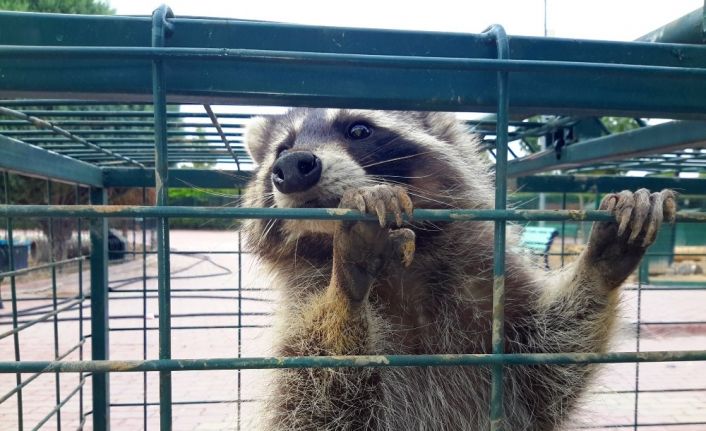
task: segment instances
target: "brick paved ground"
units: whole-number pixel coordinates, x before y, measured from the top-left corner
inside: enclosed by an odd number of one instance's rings
[[[663,424],[706,422],[706,364],[684,363],[640,364],[638,420],[644,430],[693,431],[706,429],[706,425],[658,425]],[[209,258],[172,255],[173,289],[196,289],[200,291],[175,293],[172,301],[173,327],[235,325],[236,317],[215,315],[238,312],[236,293],[216,290],[238,287],[237,255],[213,254]],[[236,429],[238,418],[238,373],[234,371],[173,373],[174,430],[211,430]],[[604,365],[601,375],[583,406],[579,427],[594,430],[633,430],[635,402],[635,364]],[[119,328],[142,328],[142,295],[125,290],[142,289],[140,260],[112,266],[110,276],[119,288],[110,295],[111,329],[111,359],[142,359],[142,332],[119,330]],[[645,321],[692,321],[704,319],[706,291],[644,291],[642,298],[642,316]],[[237,329],[181,329],[172,334],[173,356],[181,358],[232,357],[237,355]],[[111,424],[115,430],[143,430],[143,373],[116,373],[111,376],[111,402],[117,405],[111,409]],[[706,349],[706,326],[700,325],[643,326],[641,350]],[[39,376],[23,390],[24,428],[30,429],[47,416],[55,404],[55,374]],[[254,429],[260,407],[257,401],[266,386],[267,371],[252,370],[241,373],[240,425],[242,430]],[[235,233],[177,231],[172,234],[172,248],[178,250],[233,250],[238,247]],[[20,336],[22,360],[46,360],[54,357],[53,324],[51,320],[23,331]],[[628,351],[635,349],[634,324],[636,308],[635,292],[625,291],[620,337],[613,350]],[[270,354],[271,328],[252,328],[242,329],[242,356],[260,356]],[[22,297],[37,300],[21,302],[21,309],[49,305],[46,288],[50,285],[46,278],[20,283]],[[272,311],[275,296],[273,292],[245,291],[241,307],[244,313]],[[158,429],[158,381],[156,373],[147,375],[147,428]],[[78,341],[78,323],[73,320],[59,322],[59,352],[69,349]],[[0,404],[0,431],[17,429],[16,396]],[[62,429],[75,429],[79,424],[79,397],[78,393],[61,410]],[[267,288],[267,280],[256,276],[253,263],[244,256],[243,288]],[[76,293],[77,273],[59,276],[59,289],[62,294]],[[77,386],[79,375],[63,373],[60,377],[61,396],[65,397]],[[0,360],[14,360],[12,337],[0,340]],[[156,328],[157,298],[148,298],[147,303],[147,327]],[[147,331],[147,358],[157,358],[157,331]],[[0,378],[0,397],[15,385],[15,376],[2,374]],[[271,317],[244,315],[243,325],[268,325]],[[88,376],[83,394],[85,412],[90,410],[90,380]],[[3,317],[0,321],[0,334],[9,328],[9,318]],[[42,429],[56,429],[56,417],[52,416]],[[155,275],[154,258],[150,258],[148,274]],[[78,312],[61,313],[62,319],[75,318]],[[156,279],[148,279],[147,289],[156,289]],[[85,345],[83,357],[90,358],[90,345]],[[4,299],[9,297],[5,281],[2,293]],[[66,359],[78,359],[77,351]],[[85,429],[91,429],[89,415]],[[195,400],[208,403],[189,404]],[[205,317],[197,314],[212,313]]]

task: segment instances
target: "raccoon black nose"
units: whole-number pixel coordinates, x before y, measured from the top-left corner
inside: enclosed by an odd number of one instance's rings
[[[272,182],[279,191],[285,194],[304,191],[310,188],[318,182],[321,176],[322,168],[322,162],[317,156],[308,151],[295,151],[286,153],[277,159],[272,169]]]

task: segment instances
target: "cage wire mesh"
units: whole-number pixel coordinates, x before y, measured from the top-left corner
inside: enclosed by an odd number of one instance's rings
[[[255,271],[257,265],[244,247],[238,221],[247,218],[363,219],[355,210],[333,215],[323,209],[252,209],[240,207],[238,197],[253,166],[243,144],[243,131],[252,114],[224,106],[244,103],[493,112],[490,116],[467,121],[469,129],[481,135],[497,173],[496,210],[415,210],[417,220],[493,220],[496,225],[493,354],[387,356],[386,366],[487,366],[493,369],[493,394],[489,410],[496,430],[503,415],[502,375],[505,367],[533,364],[607,363],[604,374],[587,397],[591,420],[578,423],[580,429],[702,429],[706,424],[706,382],[699,371],[706,357],[703,329],[704,279],[655,276],[656,268],[706,258],[706,238],[701,237],[706,180],[674,177],[679,172],[704,173],[706,126],[702,121],[706,107],[706,48],[665,30],[655,43],[582,42],[587,56],[579,55],[579,42],[508,37],[498,25],[479,35],[385,32],[201,19],[178,19],[164,6],[150,19],[0,13],[0,26],[13,30],[0,35],[1,91],[10,98],[0,101],[0,166],[2,170],[4,231],[0,323],[0,419],[5,429],[199,428],[250,429],[263,397],[262,376],[269,368],[302,367],[381,366],[380,357],[267,358],[267,346],[277,294]],[[530,242],[543,265],[557,270],[574,258],[593,221],[611,217],[596,206],[605,192],[645,186],[655,190],[670,187],[682,192],[677,226],[665,228],[624,293],[628,313],[614,353],[503,354],[503,324],[505,222],[550,228]],[[598,114],[634,117],[634,131],[612,133]],[[210,189],[211,200],[206,202],[168,193],[170,189]],[[194,227],[215,226],[229,230],[215,232],[170,230],[170,220]],[[632,169],[663,175],[637,179],[618,175]],[[110,30],[91,42],[80,32],[99,27]],[[331,31],[345,32],[353,42],[330,44]],[[342,84],[350,79],[370,86],[363,95]],[[643,117],[676,118],[672,122],[648,126]],[[549,193],[549,206],[535,207],[538,193]],[[513,209],[506,209],[508,177],[513,187]],[[561,170],[572,175],[529,176],[547,170]],[[239,45],[228,38],[233,28],[243,32]],[[292,84],[297,76],[313,77],[302,88]],[[385,46],[387,54],[366,51],[366,46]],[[675,317],[667,306],[686,303]],[[614,91],[625,86],[650,93]],[[536,116],[537,112],[561,113],[552,117]],[[43,77],[48,64],[56,74]],[[83,80],[65,78],[78,71]],[[587,82],[596,73],[606,79]]]

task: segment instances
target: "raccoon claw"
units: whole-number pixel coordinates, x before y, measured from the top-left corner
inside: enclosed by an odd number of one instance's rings
[[[600,265],[599,275],[611,281],[611,285],[619,285],[634,270],[648,247],[654,242],[663,221],[673,222],[676,215],[676,192],[667,189],[652,194],[646,189],[641,189],[633,193],[628,190],[608,195],[601,202],[600,209],[611,212],[615,216],[615,221],[603,222],[598,222],[594,224],[588,245],[586,255],[589,259],[589,265]]]
[[[409,267],[412,262],[415,250],[415,240],[416,236],[412,230],[405,228],[399,228],[401,229],[392,230],[389,235],[389,239],[392,246],[391,251],[397,255],[400,261],[405,268]]]
[[[387,226],[387,213],[392,213],[397,227],[401,226],[403,222],[402,213],[406,214],[411,219],[413,211],[413,204],[407,193],[401,186],[377,185],[376,186],[366,187],[345,192],[341,200],[340,207],[356,209],[363,213],[367,213],[376,215],[381,227]]]
[[[627,243],[646,248],[653,243],[663,220],[673,223],[676,213],[675,191],[666,189],[660,192],[652,193],[643,188],[633,193],[626,190],[616,194],[610,194],[603,199],[600,209],[609,211],[614,214],[618,224],[617,237],[624,239],[627,233]],[[612,222],[604,222],[600,225],[613,224]]]

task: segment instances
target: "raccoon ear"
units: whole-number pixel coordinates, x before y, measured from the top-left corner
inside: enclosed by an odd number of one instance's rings
[[[245,142],[247,151],[256,164],[261,164],[266,154],[268,146],[268,139],[272,125],[272,117],[260,116],[262,117],[253,117],[246,127],[245,134]]]
[[[424,126],[428,133],[445,142],[452,144],[458,143],[466,133],[464,133],[464,128],[462,124],[455,114],[443,112],[422,112],[421,115]]]

